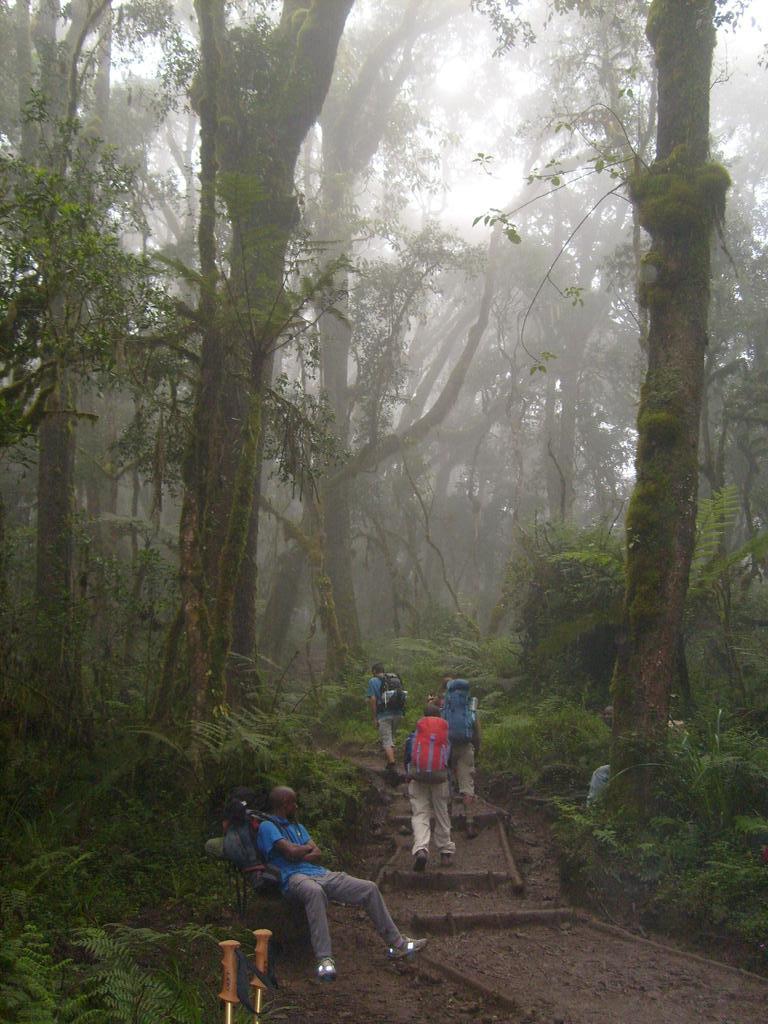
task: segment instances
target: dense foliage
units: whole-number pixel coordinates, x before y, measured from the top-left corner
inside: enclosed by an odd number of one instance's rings
[[[200,854],[232,784],[297,786],[304,818],[336,864],[350,855],[341,838],[360,812],[360,785],[338,753],[375,742],[363,688],[372,661],[382,659],[405,678],[410,726],[445,670],[469,678],[480,701],[485,774],[556,804],[565,870],[598,905],[625,888],[650,921],[738,936],[753,963],[768,938],[766,845],[768,589],[768,355],[764,303],[768,270],[765,112],[754,101],[765,72],[743,38],[728,57],[744,61],[711,89],[714,159],[687,170],[685,146],[653,160],[660,104],[643,3],[362,0],[76,3],[0,2],[0,846],[0,1018],[10,1024],[206,1021],[213,1015],[217,949],[231,896],[223,872]],[[591,771],[612,758],[610,731],[598,714],[617,692],[614,664],[627,645],[627,564],[642,563],[639,623],[665,623],[672,603],[658,599],[658,584],[671,565],[659,539],[685,519],[692,562],[679,577],[678,631],[660,704],[639,700],[623,725],[639,733],[659,707],[685,725],[667,731],[652,762],[653,797],[634,819],[609,800],[583,806]],[[637,446],[653,457],[682,436],[666,383],[635,420],[650,339],[665,356],[651,320],[669,308],[679,282],[641,229],[686,245],[696,223],[716,232],[707,345],[698,344],[702,408],[700,438],[686,442],[688,497],[670,513],[680,462],[639,490],[624,538]],[[702,41],[739,27],[746,2],[717,2]],[[651,38],[664,44],[676,4],[653,2]],[[707,275],[699,273],[695,324],[706,323]]]

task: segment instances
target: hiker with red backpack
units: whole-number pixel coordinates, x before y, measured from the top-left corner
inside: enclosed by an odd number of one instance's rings
[[[279,868],[282,892],[287,898],[298,901],[304,906],[309,925],[312,947],[317,960],[316,975],[320,981],[333,981],[336,977],[336,966],[333,957],[327,917],[327,903],[329,899],[364,909],[378,932],[388,944],[388,958],[397,959],[412,955],[426,945],[427,939],[414,939],[403,935],[394,923],[375,882],[351,876],[344,872],[331,871],[321,866],[321,852],[304,826],[296,821],[298,801],[294,790],[286,786],[278,786],[271,791],[268,802],[271,818],[261,822],[258,831],[258,847],[269,868]]]
[[[419,719],[414,730],[406,739],[404,759],[411,807],[413,870],[421,872],[427,865],[431,835],[431,816],[435,817],[435,842],[443,867],[451,864],[456,847],[451,838],[450,806],[450,794],[448,776],[448,764],[450,752],[447,723],[441,716],[440,708],[434,704],[428,704],[423,717]]]

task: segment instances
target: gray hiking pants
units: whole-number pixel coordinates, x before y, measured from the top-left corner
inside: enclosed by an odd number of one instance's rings
[[[342,872],[329,871],[322,875],[311,876],[299,873],[291,875],[284,891],[287,898],[301,902],[304,906],[309,925],[311,942],[316,959],[333,956],[327,917],[327,899],[364,908],[377,931],[390,946],[397,943],[401,937],[401,933],[394,923],[385,904],[379,889],[375,882],[354,877]]]

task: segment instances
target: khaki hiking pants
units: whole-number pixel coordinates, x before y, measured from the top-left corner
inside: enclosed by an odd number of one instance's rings
[[[456,845],[452,842],[450,831],[449,785],[447,781],[437,784],[411,780],[408,784],[408,793],[410,801],[413,836],[412,852],[414,856],[420,851],[428,851],[431,837],[431,816],[435,817],[435,842],[439,853],[454,853]]]

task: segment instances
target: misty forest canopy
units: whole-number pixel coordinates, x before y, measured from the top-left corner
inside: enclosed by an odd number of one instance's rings
[[[414,666],[431,651],[482,679],[496,701],[557,695],[590,708],[616,704],[612,759],[621,769],[651,762],[666,741],[667,718],[714,706],[755,715],[765,708],[768,352],[764,299],[768,266],[768,137],[761,117],[766,49],[757,4],[692,1],[329,0],[309,2],[0,0],[0,594],[3,740],[88,748],[131,727],[174,738],[199,766],[204,723],[354,698],[372,657]],[[622,799],[643,802],[650,778],[628,770]]]
[[[764,110],[768,54],[764,4],[720,0],[0,0],[0,846],[0,1018],[16,1024],[200,1019],[206,973],[189,954],[228,899],[219,865],[203,864],[202,840],[220,827],[222,798],[232,785],[296,785],[314,834],[340,865],[365,799],[342,750],[373,750],[365,684],[373,661],[404,675],[413,719],[445,670],[470,679],[482,712],[484,778],[555,794],[566,867],[594,894],[631,875],[631,897],[702,933],[735,936],[765,966],[768,872],[754,850],[768,846],[768,141]],[[611,763],[606,797],[588,809],[583,800],[593,768]],[[613,704],[610,731],[597,713]]]

